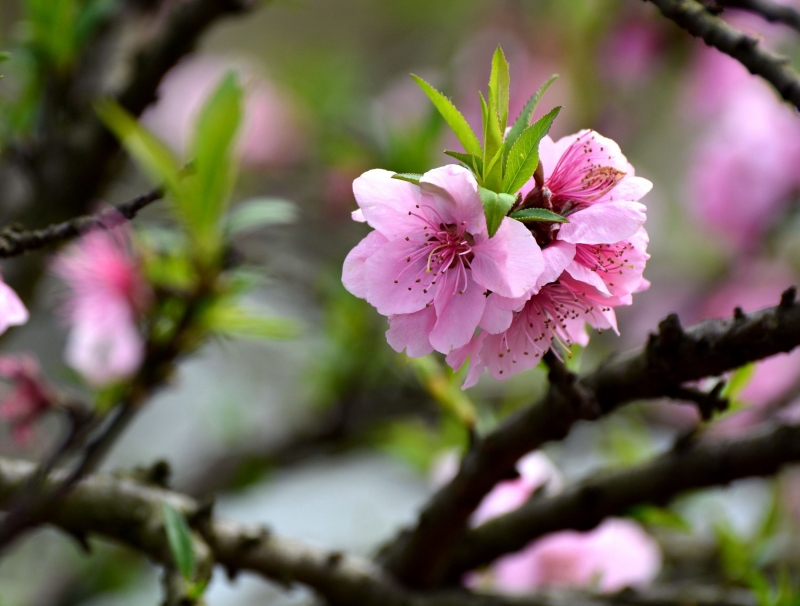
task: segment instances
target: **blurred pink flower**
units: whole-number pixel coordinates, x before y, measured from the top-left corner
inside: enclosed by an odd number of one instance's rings
[[[510,298],[521,297],[533,287],[544,268],[542,253],[528,229],[520,222],[505,217],[496,234],[489,239],[483,208],[473,174],[463,167],[451,165],[429,171],[421,178],[419,186],[392,178],[393,173],[381,170],[369,171],[354,181],[354,192],[360,209],[354,212],[354,219],[367,222],[375,229],[352,250],[344,262],[342,281],[351,293],[365,299],[391,320],[387,340],[398,352],[405,348],[410,355],[424,355],[434,350],[447,353],[466,344],[482,321],[486,305],[486,290]]]
[[[0,356],[0,377],[11,383],[13,388],[0,399],[0,417],[10,421],[12,428],[12,435],[17,442],[23,444],[28,443],[32,435],[32,427],[34,422],[54,405],[57,399],[53,391],[42,376],[38,361],[32,356],[21,355],[16,357],[8,356]]]
[[[226,72],[232,68],[239,72],[246,90],[243,125],[240,129],[239,152],[243,166],[255,169],[290,166],[300,160],[305,152],[304,135],[296,112],[285,94],[251,67],[218,57],[208,56],[194,56],[181,62],[166,75],[159,88],[159,100],[142,115],[142,122],[178,153],[185,156],[192,137],[193,126],[199,112]]]
[[[564,531],[543,536],[519,552],[497,560],[486,574],[467,574],[466,583],[473,586],[483,586],[488,583],[496,590],[505,593],[522,593],[544,588],[596,588],[602,592],[615,592],[627,587],[644,588],[657,576],[662,564],[661,550],[655,540],[633,521],[619,518],[607,518],[600,526],[588,532]],[[472,516],[471,523],[476,526],[488,520],[516,509],[530,499],[540,489],[545,497],[556,495],[564,488],[564,480],[552,461],[542,451],[535,451],[522,458],[517,464],[518,478],[499,483],[484,499]],[[457,471],[457,458],[448,454],[435,466],[436,482],[441,484],[449,480]]]
[[[616,518],[608,518],[595,529],[587,532],[563,531],[547,535],[535,541],[521,552],[498,560],[493,566],[492,572],[495,587],[506,593],[521,593],[543,588],[589,588],[604,593],[613,593],[629,587],[640,589],[646,588],[657,576],[662,566],[662,554],[657,542],[632,520]]]
[[[663,42],[660,28],[650,19],[641,19],[637,18],[624,21],[610,32],[600,49],[598,68],[600,74],[616,86],[631,87],[652,77],[656,65],[663,49]]]
[[[783,103],[767,85],[749,73],[737,62],[720,53],[706,49],[698,55],[688,99],[689,108],[702,119],[706,127],[689,161],[687,202],[701,223],[735,246],[751,249],[776,221],[776,216],[800,191],[800,174],[796,169],[800,156],[800,123],[794,110]]]
[[[0,278],[0,334],[6,332],[10,326],[24,325],[29,319],[29,313],[21,300],[14,290],[6,284]]]
[[[56,259],[53,265],[53,272],[67,283],[72,291],[64,307],[71,328],[65,354],[66,361],[90,383],[99,387],[127,378],[137,371],[144,355],[144,346],[137,325],[138,317],[150,303],[151,293],[141,273],[138,258],[134,255],[128,225],[120,217],[116,224],[91,230]]]

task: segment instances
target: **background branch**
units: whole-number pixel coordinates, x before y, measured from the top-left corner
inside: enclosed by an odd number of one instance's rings
[[[800,75],[789,63],[789,59],[777,55],[761,47],[758,39],[733,27],[722,19],[709,13],[704,6],[695,0],[648,0],[657,6],[665,16],[692,35],[701,38],[708,44],[736,59],[752,73],[761,77],[771,83],[784,99],[800,109]]]
[[[173,564],[163,524],[163,504],[168,503],[182,513],[205,538],[211,550],[211,558],[234,574],[240,570],[247,570],[286,585],[298,582],[312,587],[332,605],[387,606],[601,606],[614,603],[672,606],[690,602],[703,606],[753,606],[741,593],[710,590],[698,592],[670,589],[639,597],[631,592],[609,597],[569,594],[514,598],[503,596],[474,594],[466,591],[440,591],[424,594],[400,587],[373,563],[363,559],[306,545],[302,542],[276,537],[266,527],[246,525],[213,517],[208,509],[186,496],[160,487],[142,484],[131,479],[96,474],[85,479],[43,520],[74,536],[83,537],[94,534],[125,544],[168,568]],[[14,497],[35,471],[34,464],[0,458],[0,507]],[[55,482],[62,480],[61,474],[57,473],[51,479]]]
[[[574,422],[608,413],[626,402],[650,398],[669,397],[676,385],[710,376],[716,376],[750,362],[791,350],[800,344],[800,304],[795,302],[795,289],[784,292],[779,306],[747,314],[737,314],[733,319],[705,321],[685,331],[674,314],[663,321],[642,350],[613,358],[595,372],[574,383],[552,382],[559,375],[552,372],[549,392],[540,401],[509,416],[490,434],[477,441],[465,456],[454,479],[438,491],[421,512],[416,526],[404,532],[384,550],[380,561],[403,582],[416,587],[433,587],[445,582],[455,545],[466,530],[470,515],[497,482],[514,477],[516,460],[549,441],[565,438]],[[577,403],[572,395],[576,390],[583,394]]]
[[[782,426],[760,434],[729,442],[715,443],[696,441],[689,445],[683,445],[641,466],[592,478],[571,487],[561,494],[550,498],[536,497],[518,509],[489,521],[468,533],[455,549],[449,576],[454,583],[466,571],[489,563],[501,555],[520,550],[531,541],[545,534],[565,529],[590,530],[609,516],[623,514],[633,506],[644,503],[663,505],[679,494],[693,489],[727,484],[735,480],[747,477],[772,475],[786,464],[800,460],[800,426]]]

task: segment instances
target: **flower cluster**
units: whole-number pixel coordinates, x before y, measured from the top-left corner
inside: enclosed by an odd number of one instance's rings
[[[460,368],[469,357],[470,370],[464,387],[474,386],[485,367],[495,379],[503,379],[537,364],[552,346],[566,350],[572,343],[587,344],[586,322],[598,329],[617,329],[613,307],[632,304],[632,295],[650,286],[643,276],[648,238],[644,228],[645,208],[639,201],[653,185],[637,176],[616,143],[592,131],[585,130],[555,142],[544,136],[539,145],[540,168],[516,194],[516,202],[490,236],[477,178],[468,168],[451,165],[432,170],[419,177],[418,184],[392,178],[394,173],[373,169],[355,180],[354,191],[359,208],[352,217],[366,222],[374,229],[345,259],[342,283],[351,293],[366,300],[389,319],[388,342],[395,349],[415,358],[439,350],[453,368]],[[560,220],[539,219],[532,223],[522,223],[525,209],[547,211]]]

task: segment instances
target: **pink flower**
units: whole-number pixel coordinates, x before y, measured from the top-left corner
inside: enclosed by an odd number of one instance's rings
[[[544,170],[544,185],[537,188],[533,178],[520,192],[525,198],[522,206],[547,208],[568,218],[569,224],[548,224],[548,232],[537,232],[539,243],[543,245],[554,239],[573,244],[613,244],[634,236],[646,220],[644,204],[637,202],[652,189],[652,182],[635,175],[634,170],[615,142],[590,130],[584,130],[554,142],[547,136],[540,143],[540,157]]]
[[[58,399],[42,376],[38,361],[33,356],[2,356],[0,360],[0,376],[12,383],[12,390],[0,400],[0,418],[10,420],[14,439],[21,444],[27,443],[31,439],[33,423],[53,406]]]
[[[649,79],[654,72],[664,48],[661,31],[652,20],[634,18],[627,20],[613,30],[602,45],[598,67],[600,74],[614,85],[629,89]]]
[[[381,170],[369,171],[354,181],[354,192],[359,208],[353,219],[366,221],[374,229],[345,259],[342,279],[345,286],[354,295],[365,299],[390,320],[389,343],[399,351],[406,348],[410,355],[423,355],[435,350],[447,353],[468,343],[481,322],[487,306],[487,291],[509,298],[518,298],[533,288],[545,268],[542,253],[528,229],[520,222],[505,217],[494,237],[489,238],[483,210],[474,176],[466,168],[450,165],[427,172],[422,178],[419,186],[392,178],[393,173]]]
[[[495,291],[488,297],[480,332],[466,345],[451,352],[446,362],[457,369],[470,357],[470,368],[463,388],[473,387],[485,367],[495,379],[504,379],[537,365],[554,343],[564,351],[574,343],[587,344],[586,322],[598,329],[617,329],[613,307],[632,304],[632,294],[650,287],[643,274],[647,258],[648,235],[642,226],[646,218],[644,207],[639,201],[653,186],[650,182],[634,175],[634,170],[615,143],[592,131],[581,132],[554,142],[546,137],[539,146],[544,172],[543,183],[532,180],[520,192],[523,197],[522,207],[546,208],[569,218],[569,224],[539,223],[531,228],[543,250],[545,268],[533,288],[521,297],[511,298]]]
[[[231,68],[239,72],[246,90],[243,121],[238,146],[239,155],[244,165],[256,169],[287,166],[297,163],[306,151],[298,116],[284,93],[250,66],[213,56],[201,56],[182,61],[166,75],[159,88],[159,100],[142,116],[142,121],[179,154],[186,155],[191,140],[194,124],[199,112],[226,72]]]
[[[740,248],[753,248],[776,222],[775,218],[794,198],[800,188],[800,177],[796,169],[800,156],[800,128],[795,111],[782,103],[769,87],[739,64],[712,50],[704,50],[697,58],[688,103],[707,126],[690,158],[687,179],[690,208],[701,223],[726,241]]]
[[[661,568],[662,554],[657,542],[632,520],[608,517],[600,526],[588,532],[564,531],[546,535],[532,542],[520,552],[508,555],[496,561],[487,573],[467,575],[466,583],[473,586],[482,586],[488,582],[494,590],[506,593],[522,593],[544,588],[596,588],[602,592],[615,592],[627,587],[644,588],[655,578]],[[544,497],[551,497],[564,489],[564,480],[552,461],[542,452],[536,450],[522,458],[517,464],[518,478],[499,483],[483,500],[473,515],[471,523],[476,526],[488,520],[516,509],[529,500],[535,492],[541,490]],[[457,467],[452,456],[447,455],[436,467],[437,481],[442,484],[455,474]]]
[[[588,532],[564,531],[547,535],[533,542],[521,552],[500,559],[492,566],[493,580],[496,588],[506,593],[521,593],[543,588],[592,588],[604,593],[613,593],[629,587],[640,589],[646,588],[657,576],[662,566],[662,554],[657,542],[644,531],[641,526],[631,520],[618,518],[608,518],[600,526]]]
[[[21,300],[14,290],[6,284],[0,278],[0,334],[6,332],[10,326],[24,325],[29,319],[29,313]]]
[[[90,384],[100,387],[130,377],[139,369],[144,353],[144,346],[137,325],[138,316],[149,306],[151,293],[140,271],[138,260],[133,252],[127,225],[121,222],[116,225],[93,229],[56,259],[53,268],[55,274],[66,281],[72,292],[64,307],[71,326],[65,354],[66,362],[83,375]]]
[[[584,326],[587,322],[595,328],[617,330],[616,319],[611,304],[622,304],[617,300],[606,296],[592,286],[576,281],[564,272],[557,281],[546,285],[536,294],[532,296],[515,315],[509,328],[498,334],[480,333],[472,342],[448,355],[447,362],[452,368],[459,368],[469,356],[470,366],[463,388],[469,388],[476,384],[484,368],[488,369],[491,376],[498,380],[506,379],[513,375],[536,366],[554,342],[563,349],[567,349],[574,343],[586,345],[589,338]]]

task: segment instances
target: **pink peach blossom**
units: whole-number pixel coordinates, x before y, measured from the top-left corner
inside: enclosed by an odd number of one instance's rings
[[[435,350],[447,353],[469,342],[483,318],[488,291],[509,298],[520,297],[533,288],[545,268],[542,253],[528,229],[518,221],[504,218],[496,234],[490,239],[474,176],[466,168],[451,165],[429,171],[421,178],[419,186],[392,178],[393,173],[381,170],[369,171],[354,181],[354,193],[360,209],[353,214],[354,220],[365,221],[374,229],[345,259],[342,279],[346,288],[355,295],[365,299],[390,320],[389,342],[395,349],[420,355]]]
[[[493,583],[496,588],[506,593],[521,593],[544,588],[591,588],[603,593],[613,593],[629,587],[640,589],[646,588],[657,576],[662,566],[662,553],[656,541],[645,532],[640,525],[631,520],[618,518],[608,518],[595,529],[587,532],[563,531],[547,535],[532,543],[520,553],[507,556],[495,562],[492,568]]]
[[[143,358],[144,346],[137,325],[138,317],[148,306],[152,294],[141,273],[138,260],[134,253],[127,225],[121,217],[117,224],[95,229],[86,234],[57,258],[53,266],[53,272],[67,283],[71,291],[64,308],[71,327],[65,354],[66,361],[92,385],[100,387],[129,377],[136,372]]]
[[[29,312],[14,290],[6,284],[0,278],[0,334],[6,332],[10,326],[24,325],[29,319]]]
[[[463,389],[475,386],[485,367],[494,379],[503,380],[513,375],[536,366],[554,343],[562,349],[568,349],[574,342],[583,345],[588,344],[588,335],[584,327],[587,322],[595,328],[617,330],[616,317],[610,304],[622,304],[619,300],[608,297],[591,286],[573,279],[565,273],[558,280],[545,286],[528,300],[515,315],[509,328],[498,334],[480,333],[467,345],[451,353],[447,358],[448,364],[457,369],[469,358],[469,371]]]
[[[202,55],[183,60],[165,76],[159,88],[159,100],[143,114],[142,122],[183,157],[188,153],[194,124],[201,109],[226,72],[232,68],[239,73],[245,88],[244,116],[238,144],[238,152],[244,166],[255,169],[289,166],[298,162],[305,153],[304,134],[298,115],[284,92],[246,63],[209,55]]]
[[[10,421],[12,428],[12,435],[17,442],[24,444],[30,441],[33,423],[43,414],[52,408],[57,399],[52,389],[42,376],[38,361],[35,357],[22,355],[17,357],[7,356],[0,357],[0,376],[12,384],[12,389],[0,399],[0,417]]]

